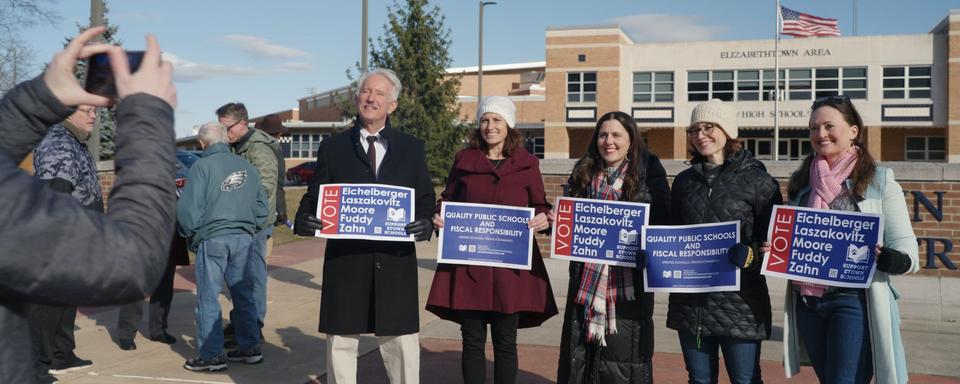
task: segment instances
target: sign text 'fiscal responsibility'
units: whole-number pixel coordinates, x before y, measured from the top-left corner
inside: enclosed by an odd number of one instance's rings
[[[438,263],[474,265],[530,270],[532,258],[533,231],[528,228],[528,223],[534,216],[534,208],[470,203],[444,202],[441,209],[441,215],[444,221],[439,240]]]

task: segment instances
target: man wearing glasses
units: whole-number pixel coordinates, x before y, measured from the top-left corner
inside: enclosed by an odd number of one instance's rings
[[[261,130],[248,127],[248,113],[243,103],[227,103],[216,110],[219,123],[226,127],[228,138],[234,153],[250,162],[260,175],[262,185],[267,191],[270,207],[277,207],[277,186],[280,175],[278,173],[278,159],[279,145],[275,139]],[[254,236],[250,251],[250,257],[254,266],[244,278],[253,280],[253,294],[256,307],[258,322],[262,330],[266,311],[266,293],[267,275],[266,260],[272,251],[272,243],[273,225],[269,225]],[[228,326],[225,332],[226,341],[225,346],[232,349],[237,343],[233,337],[232,326]],[[276,221],[276,210],[271,208],[268,222],[272,224]]]
[[[51,128],[35,150],[34,160],[35,177],[48,184],[53,190],[71,195],[86,208],[102,213],[104,208],[102,194],[96,167],[96,163],[86,146],[97,117],[96,108],[88,105],[79,105],[76,111],[59,124]],[[36,368],[39,382],[49,381],[49,373],[61,373],[90,366],[93,362],[77,357],[73,352],[75,348],[74,327],[78,307],[65,307],[34,304],[29,311],[29,323]]]

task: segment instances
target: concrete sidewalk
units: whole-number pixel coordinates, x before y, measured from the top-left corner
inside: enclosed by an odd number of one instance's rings
[[[306,240],[277,246],[269,261],[268,308],[263,349],[265,362],[251,366],[232,362],[227,371],[219,373],[193,373],[182,368],[183,361],[196,355],[194,316],[195,298],[192,267],[180,267],[175,284],[176,288],[169,330],[179,341],[172,346],[151,342],[141,334],[136,339],[138,350],[122,351],[114,344],[117,307],[83,309],[77,320],[77,355],[94,361],[93,367],[57,376],[65,383],[323,383],[325,336],[317,331],[323,259],[323,240]],[[421,301],[421,383],[460,383],[460,333],[457,324],[441,320],[423,309],[435,267],[436,242],[418,243],[419,285]],[[923,321],[905,321],[903,331],[912,383],[960,383],[960,366],[955,358],[960,354],[960,330],[955,323]],[[562,316],[556,316],[539,327],[520,331],[518,337],[520,364],[518,383],[555,383]],[[667,294],[656,297],[654,379],[661,383],[681,383],[687,380],[675,332],[665,328]],[[772,340],[763,343],[762,370],[766,383],[815,383],[816,379],[809,367],[804,368],[800,376],[789,380],[784,379],[781,363],[781,329],[784,282],[778,279],[768,279],[774,308],[774,334]],[[388,381],[373,337],[361,340],[360,383],[384,383]],[[562,315],[568,278],[566,262],[547,259],[546,264]],[[492,353],[488,344],[488,382],[492,382]],[[231,307],[227,299],[220,299],[225,312]],[[140,330],[148,329],[144,321]]]

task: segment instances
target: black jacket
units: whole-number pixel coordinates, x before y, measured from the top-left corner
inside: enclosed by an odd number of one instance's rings
[[[642,274],[635,273],[634,287],[637,300],[616,302],[617,333],[606,336],[607,347],[601,347],[597,342],[587,342],[583,326],[584,307],[573,302],[581,282],[581,270],[583,263],[571,261],[569,270],[570,276],[562,331],[558,373],[558,384],[631,384],[652,382],[652,359],[654,344],[654,337],[652,316],[653,310],[653,294],[643,292]],[[646,160],[645,181],[648,192],[640,199],[651,204],[650,225],[669,224],[670,193],[665,170],[656,155],[649,155]]]
[[[739,292],[686,293],[670,293],[667,326],[675,330],[706,336],[726,336],[749,340],[761,340],[769,338],[771,325],[771,310],[768,290],[765,279],[759,272],[761,257],[756,250],[765,239],[773,204],[782,204],[782,197],[777,180],[767,173],[763,164],[744,149],[727,159],[719,168],[719,172],[710,184],[707,179],[703,159],[698,157],[693,160],[690,168],[680,173],[675,179],[672,186],[671,218],[676,225],[711,223],[727,221],[740,221],[740,243],[752,246],[755,250],[753,263],[741,272],[741,288]]]
[[[413,242],[331,239],[326,243],[321,300],[319,332],[338,335],[372,333],[381,336],[403,335],[419,332],[418,276],[415,246]],[[410,135],[392,129],[389,124],[378,134],[388,140],[388,148],[375,179],[370,164],[360,142],[360,126],[358,121],[353,128],[323,140],[318,151],[317,166],[306,193],[301,200],[298,212],[315,214],[320,185],[340,183],[374,183],[415,188],[415,219],[431,218],[437,199],[426,166],[423,142]]]
[[[109,212],[105,215],[82,207],[71,195],[55,192],[16,166],[42,138],[48,127],[66,118],[74,110],[61,104],[45,85],[41,76],[9,91],[0,103],[0,210],[3,214],[0,224],[0,383],[33,383],[35,376],[25,309],[31,303],[66,306],[94,306],[120,304],[142,299],[154,290],[165,270],[175,218],[173,109],[160,98],[142,94],[128,96],[117,106],[116,166],[118,174],[110,196]]]

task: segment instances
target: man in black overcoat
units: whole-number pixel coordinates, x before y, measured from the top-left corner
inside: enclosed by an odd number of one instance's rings
[[[327,382],[332,384],[355,383],[359,335],[374,334],[377,338],[391,384],[413,384],[419,382],[419,311],[416,252],[413,242],[329,239],[326,246],[321,301],[319,331],[328,334],[326,353]],[[432,230],[430,218],[434,211],[436,198],[425,160],[424,143],[417,138],[391,128],[387,117],[396,109],[401,85],[395,73],[387,69],[376,69],[360,78],[356,99],[358,115],[352,128],[324,140],[320,145],[315,173],[300,203],[295,222],[295,232],[302,236],[311,236],[324,225],[315,217],[320,185],[336,183],[372,183],[407,187],[415,189],[415,218],[405,229],[419,241],[429,240]]]

